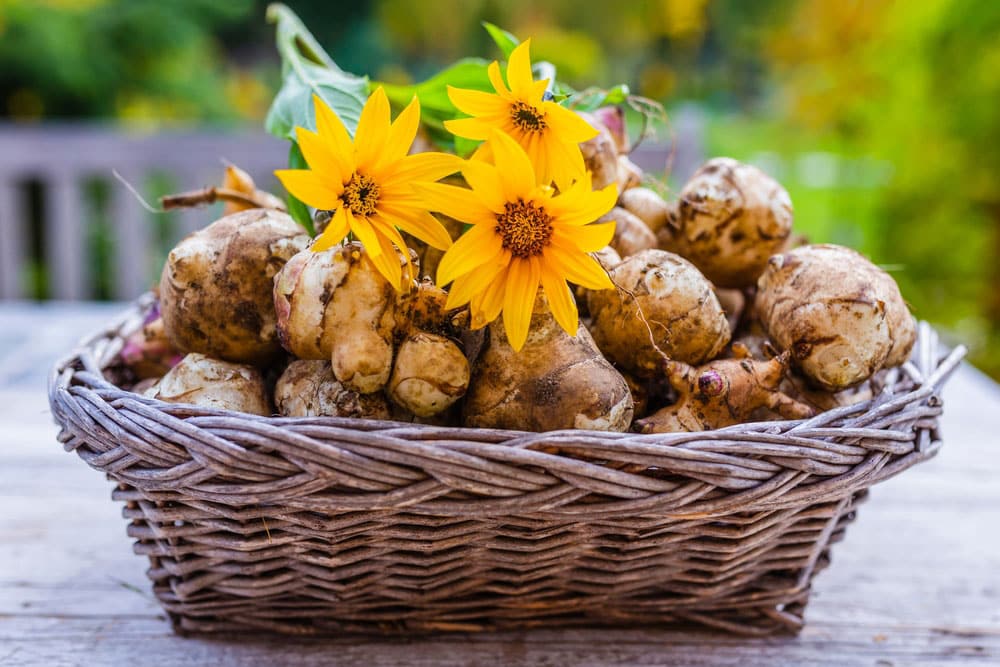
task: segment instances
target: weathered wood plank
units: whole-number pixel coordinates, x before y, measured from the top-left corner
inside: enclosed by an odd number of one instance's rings
[[[28,254],[24,231],[25,225],[24,204],[19,184],[12,172],[0,172],[0,299],[22,299],[25,293],[22,281],[22,275]]]
[[[113,187],[110,211],[111,226],[114,233],[114,275],[112,283],[112,293],[114,298],[125,301],[135,298],[149,289],[151,285],[150,267],[152,266],[151,241],[149,214],[130,191],[116,182]],[[138,167],[121,167],[118,171],[127,182],[137,185],[142,183],[144,172]]]
[[[160,667],[200,664],[247,667],[254,665],[367,665],[381,667],[392,665],[434,666],[451,665],[516,667],[526,665],[675,665],[735,667],[758,667],[780,665],[814,665],[818,667],[961,664],[966,665],[991,665],[1000,651],[1000,636],[974,631],[929,633],[921,629],[896,628],[886,632],[862,624],[822,627],[808,626],[800,637],[750,641],[699,632],[565,630],[454,636],[426,639],[386,639],[355,637],[319,640],[295,640],[253,637],[210,639],[186,639],[173,636],[155,619],[125,617],[102,619],[20,617],[0,626],[0,660],[6,665],[57,667],[84,664],[155,664]]]
[[[83,219],[85,209],[82,196],[79,175],[63,167],[43,175],[46,194],[47,225],[45,231],[46,251],[45,255],[51,282],[49,291],[51,298],[62,300],[79,300],[89,295],[88,266],[85,261],[86,250]]]

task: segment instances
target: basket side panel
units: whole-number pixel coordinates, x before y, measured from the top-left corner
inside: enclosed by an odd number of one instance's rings
[[[120,489],[115,496],[124,501],[137,551],[151,558],[149,574],[158,598],[180,629],[197,632],[262,629],[295,634],[325,634],[349,631],[410,633],[440,630],[480,630],[555,625],[637,625],[702,624],[748,635],[798,631],[813,575],[827,565],[829,544],[839,538],[854,514],[853,498],[801,508],[700,520],[560,521],[530,515],[477,520],[391,512],[317,513],[263,506],[238,510],[175,498],[150,501],[134,490]]]

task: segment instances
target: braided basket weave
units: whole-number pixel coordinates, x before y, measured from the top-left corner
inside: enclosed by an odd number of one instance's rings
[[[341,418],[268,418],[161,402],[119,389],[107,379],[127,332],[150,304],[147,295],[121,320],[89,339],[52,370],[48,394],[63,446],[114,480],[136,553],[149,557],[153,590],[179,631],[267,630],[290,633],[465,631],[546,625],[700,624],[747,635],[799,631],[813,576],[829,563],[829,546],[841,538],[867,488],[935,455],[939,447],[940,387],[964,354],[959,348],[939,364],[935,334],[924,324],[912,361],[885,377],[869,401],[823,413],[806,421],[764,422],[699,433],[647,435],[570,431],[535,433],[441,427]]]

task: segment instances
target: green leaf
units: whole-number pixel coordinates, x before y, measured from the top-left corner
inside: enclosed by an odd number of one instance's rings
[[[511,52],[520,44],[520,40],[510,33],[489,22],[483,21],[482,24],[502,52],[505,58],[509,58]]]
[[[447,86],[490,92],[494,92],[487,71],[488,63],[483,59],[467,58],[458,61],[429,79],[417,84],[403,85],[375,82],[372,86],[381,86],[392,104],[397,108],[407,106],[415,95],[419,99],[421,107],[421,120],[426,128],[431,139],[441,150],[455,150],[457,141],[444,127],[444,121],[464,116],[453,104],[447,94]]]
[[[594,87],[570,94],[565,100],[565,106],[580,111],[591,111],[604,106],[623,104],[631,99],[629,87],[624,83],[609,89],[605,89]]]
[[[406,106],[415,95],[420,101],[422,114],[429,110],[450,113],[449,118],[459,113],[447,95],[447,86],[493,92],[487,70],[488,64],[486,60],[475,58],[466,58],[460,60],[428,79],[418,84],[403,85],[375,82],[373,86],[382,86],[391,103],[400,107]]]
[[[369,83],[367,78],[348,73],[339,68],[292,11],[283,4],[273,4],[268,7],[267,16],[269,21],[276,24],[276,43],[282,62],[283,83],[270,108],[265,123],[266,130],[276,136],[295,141],[295,127],[315,128],[315,114],[312,99],[314,94],[326,102],[353,135],[356,128],[359,117],[368,95]]]
[[[287,204],[289,215],[306,229],[311,236],[315,236],[315,229],[312,216],[308,207],[300,200],[290,193],[287,194]],[[290,148],[288,162],[290,168],[295,169],[306,169],[308,166],[296,141],[292,141]]]
[[[462,137],[454,137],[454,143],[455,153],[462,157],[467,157],[484,142],[481,141],[469,139]]]

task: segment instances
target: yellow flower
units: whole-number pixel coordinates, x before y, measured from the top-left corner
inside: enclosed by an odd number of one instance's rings
[[[464,161],[452,155],[429,152],[407,155],[419,125],[420,107],[416,97],[391,124],[389,103],[382,88],[378,88],[369,98],[362,110],[353,142],[342,122],[323,100],[314,95],[317,133],[297,126],[296,136],[309,169],[275,171],[276,175],[291,194],[310,206],[334,213],[328,225],[311,248],[318,252],[340,243],[350,232],[361,242],[380,273],[398,289],[402,289],[403,279],[399,251],[408,267],[409,252],[398,230],[402,230],[438,249],[447,249],[451,244],[451,238],[440,222],[427,211],[428,207],[414,188],[415,184],[433,182],[459,169]]]
[[[531,40],[527,40],[514,49],[509,58],[506,84],[501,76],[499,64],[495,61],[488,66],[488,75],[497,94],[449,87],[448,94],[453,104],[461,111],[474,117],[445,121],[446,128],[455,135],[474,140],[487,140],[495,128],[500,130],[515,140],[527,153],[536,168],[539,181],[544,184],[555,183],[560,190],[566,190],[574,180],[582,178],[587,170],[578,144],[596,136],[598,132],[577,114],[543,97],[549,80],[533,81],[528,49]]]
[[[507,336],[514,350],[520,350],[526,339],[538,286],[543,286],[553,315],[560,326],[572,336],[577,334],[578,312],[566,280],[590,289],[604,289],[614,287],[606,272],[590,254],[606,246],[614,234],[615,222],[590,224],[613,207],[617,197],[616,185],[592,192],[589,175],[557,195],[550,186],[537,184],[534,167],[525,151],[507,135],[495,130],[489,141],[496,165],[476,160],[466,161],[461,171],[471,189],[441,184],[419,185],[429,208],[473,225],[445,254],[438,267],[437,280],[440,285],[451,283],[447,305],[448,309],[469,303],[474,327],[480,328],[502,314]]]

